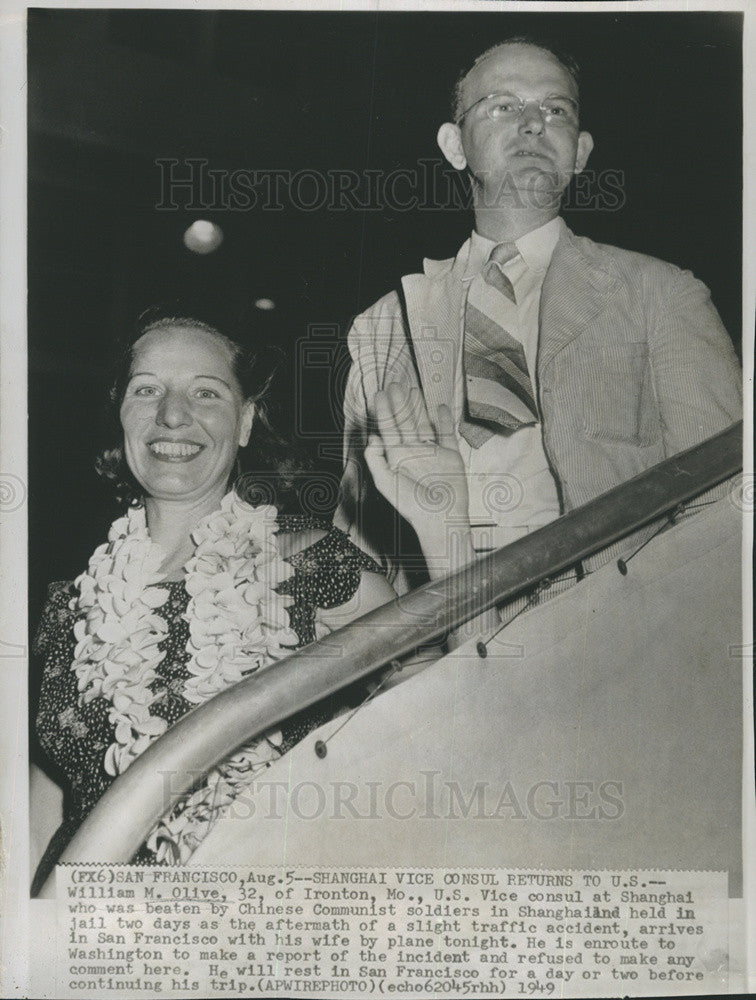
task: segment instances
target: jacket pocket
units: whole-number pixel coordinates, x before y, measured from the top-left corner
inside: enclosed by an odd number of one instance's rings
[[[584,390],[582,396],[583,425],[586,436],[600,440],[618,441],[647,446],[657,439],[660,433],[658,413],[652,385],[647,345],[646,341],[616,344],[593,356],[584,366]]]

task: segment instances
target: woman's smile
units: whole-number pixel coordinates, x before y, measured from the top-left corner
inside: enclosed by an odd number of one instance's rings
[[[188,462],[195,458],[203,449],[204,445],[189,441],[176,441],[159,439],[149,442],[148,447],[154,457],[161,461],[176,462]]]

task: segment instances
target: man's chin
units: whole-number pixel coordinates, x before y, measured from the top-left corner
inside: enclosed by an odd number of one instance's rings
[[[495,179],[491,178],[485,185],[480,185],[480,194],[482,198],[482,207],[493,208],[504,205],[521,207],[525,209],[546,209],[558,204],[566,184],[556,171],[546,168],[545,161],[539,163],[537,157],[532,160],[523,160],[523,164]]]

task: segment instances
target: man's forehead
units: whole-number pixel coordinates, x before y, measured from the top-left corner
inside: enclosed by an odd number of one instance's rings
[[[492,51],[469,71],[463,82],[464,93],[473,99],[496,90],[499,85],[505,83],[518,84],[531,87],[544,88],[551,92],[558,92],[577,97],[578,89],[574,79],[564,65],[549,51],[524,43],[506,43]]]

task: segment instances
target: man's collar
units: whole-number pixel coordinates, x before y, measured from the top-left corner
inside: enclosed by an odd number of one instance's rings
[[[515,245],[526,266],[531,270],[544,272],[548,269],[554,249],[566,226],[561,217],[557,216],[545,224],[515,240]],[[488,260],[493,249],[497,243],[473,231],[471,237],[468,258],[462,280],[468,280],[477,275]]]

